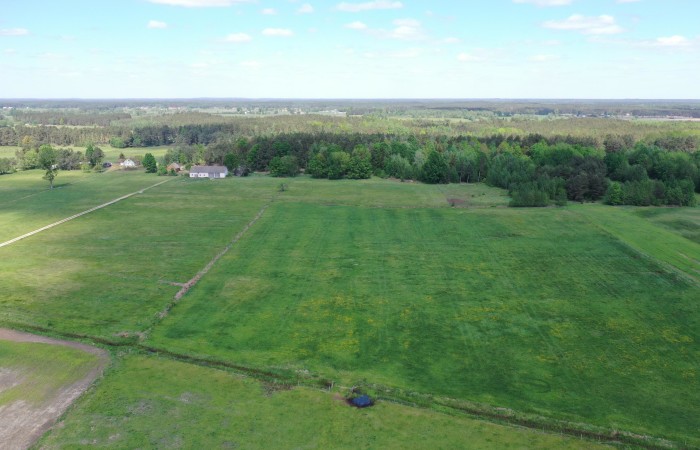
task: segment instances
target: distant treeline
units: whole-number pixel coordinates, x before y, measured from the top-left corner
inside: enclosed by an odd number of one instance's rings
[[[640,139],[638,134],[601,134],[613,121],[598,120],[585,123],[602,128],[591,130],[576,128],[577,134],[508,133],[510,129],[482,127],[479,135],[468,130],[474,124],[436,120],[391,120],[359,118],[340,119],[316,116],[291,116],[261,119],[248,118],[224,121],[210,114],[187,113],[141,118],[140,125],[78,128],[41,126],[0,127],[0,144],[21,146],[14,164],[20,168],[27,167],[25,156],[43,144],[66,146],[108,142],[115,148],[171,146],[162,163],[178,162],[182,164],[225,164],[231,169],[267,171],[280,176],[294,175],[301,170],[317,178],[366,178],[372,175],[420,180],[428,183],[485,182],[509,190],[513,206],[543,206],[571,201],[594,201],[603,198],[610,204],[658,205],[691,205],[695,203],[694,192],[700,188],[700,134],[692,128],[685,132],[676,130],[675,124],[650,126],[660,131]],[[565,129],[577,121],[544,122]],[[66,166],[75,157],[65,153]]]
[[[595,201],[603,198],[612,204],[657,205],[695,205],[695,190],[700,187],[700,154],[686,139],[636,142],[629,136],[606,136],[603,146],[597,147],[590,138],[527,136],[523,138],[514,136],[419,138],[413,135],[406,137],[376,134],[315,134],[293,133],[249,138],[224,137],[208,145],[179,145],[166,153],[163,163],[178,162],[182,164],[224,164],[232,170],[241,167],[257,171],[269,170],[276,176],[293,176],[302,169],[315,178],[367,178],[373,175],[418,180],[428,183],[484,182],[509,190],[513,206],[544,206],[572,201]]]
[[[694,100],[600,100],[532,99],[528,100],[500,99],[483,100],[473,99],[390,99],[383,100],[367,99],[345,100],[341,99],[293,100],[258,99],[173,99],[77,100],[73,99],[53,100],[29,99],[15,100],[0,100],[0,104],[5,107],[56,110],[65,109],[78,109],[82,111],[96,111],[107,112],[128,108],[170,108],[193,109],[238,108],[272,110],[279,109],[293,109],[308,112],[317,112],[323,110],[336,110],[352,115],[380,115],[412,117],[461,117],[470,112],[487,112],[499,116],[507,116],[529,114],[541,115],[560,114],[583,116],[621,116],[628,115],[642,117],[677,116],[700,117],[700,101]]]
[[[497,136],[515,142],[522,140],[525,144],[541,137],[549,139],[574,139],[578,142],[602,148],[605,135],[629,136],[634,141],[650,142],[672,151],[694,151],[700,143],[700,122],[652,122],[605,119],[511,120],[499,119],[479,121],[458,121],[427,119],[385,119],[374,117],[355,117],[341,118],[322,116],[295,116],[291,115],[261,118],[241,117],[223,117],[206,113],[192,112],[118,119],[110,126],[65,127],[40,125],[30,126],[19,124],[12,126],[0,126],[0,146],[22,146],[21,141],[28,137],[39,145],[46,144],[65,146],[85,146],[89,144],[109,144],[118,148],[200,144],[207,145],[226,136],[243,136],[249,138],[287,134],[339,135],[354,134],[386,135],[438,140],[471,136],[487,139]],[[97,121],[98,114],[91,121]]]
[[[130,119],[132,115],[125,113],[112,112],[106,113],[100,113],[94,112],[90,113],[51,111],[28,110],[28,111],[13,110],[9,115],[16,123],[32,125],[73,126],[95,126],[106,127],[111,125],[113,121]]]

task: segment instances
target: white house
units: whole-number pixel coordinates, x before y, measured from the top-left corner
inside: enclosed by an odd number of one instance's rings
[[[221,178],[225,178],[228,174],[228,169],[224,166],[192,166],[189,173],[190,178],[208,178],[212,179]]]

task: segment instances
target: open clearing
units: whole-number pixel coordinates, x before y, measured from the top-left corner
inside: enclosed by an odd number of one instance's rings
[[[72,342],[62,341],[0,328],[0,447],[4,449],[20,449],[27,448],[42,435],[91,384],[102,372],[109,360],[107,352],[97,348]]]
[[[700,446],[700,303],[700,289],[694,275],[700,251],[688,221],[697,220],[697,208],[655,215],[642,208],[615,208],[598,205],[573,205],[564,208],[508,209],[505,192],[482,185],[433,186],[389,180],[337,181],[256,177],[210,181],[179,178],[113,205],[0,249],[0,323],[96,338],[137,348],[154,348],[182,359],[195,358],[260,373],[291,385],[328,380],[339,386],[358,386],[382,398],[421,404],[426,410],[406,409],[408,415],[465,409],[472,405],[555,423],[574,423],[579,430],[618,430],[669,439],[681,445]],[[316,413],[288,408],[243,406],[252,418],[234,438],[228,435],[241,411],[227,422],[215,423],[244,392],[218,400],[212,390],[198,409],[177,399],[184,393],[198,393],[208,376],[239,380],[224,372],[180,363],[137,356],[124,358],[109,390],[102,384],[66,416],[66,427],[46,438],[51,445],[109,444],[111,436],[117,447],[170,445],[169,437],[180,436],[185,444],[262,446],[269,431],[262,423],[290,416],[288,435],[298,433],[300,445],[316,436],[300,417]],[[9,194],[0,201],[0,230],[30,231],[35,223],[65,216],[83,204],[92,206],[159,181],[141,173],[76,174],[76,182],[50,193],[24,173],[0,178],[0,186]],[[129,382],[145,364],[155,371],[197,372],[177,380],[178,390],[143,389]],[[181,287],[220,253],[269,204],[263,215],[160,322],[160,315]],[[393,422],[394,405],[379,403],[375,420],[392,424],[367,438],[378,447],[400,429],[420,429],[420,425]],[[335,404],[319,391],[303,387],[271,396],[289,402]],[[310,446],[325,447],[331,438],[343,442],[338,430],[353,431],[356,417],[342,415]],[[518,428],[507,428],[510,437],[499,436],[482,447],[529,446]],[[134,410],[135,404],[160,391],[168,402]],[[182,430],[167,432],[171,417],[181,417]],[[223,429],[210,440],[203,435],[214,424]],[[212,424],[202,426],[205,411],[212,407]],[[3,200],[24,199],[2,210]],[[452,433],[452,442],[464,443],[465,436]],[[114,431],[120,422],[127,432]],[[460,199],[456,208],[447,199]]]

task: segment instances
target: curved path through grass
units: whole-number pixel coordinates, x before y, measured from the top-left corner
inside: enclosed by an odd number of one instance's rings
[[[108,353],[104,350],[80,343],[59,340],[0,328],[0,449],[23,449],[29,447],[46,432],[65,411],[93,382],[103,371],[109,361]]]

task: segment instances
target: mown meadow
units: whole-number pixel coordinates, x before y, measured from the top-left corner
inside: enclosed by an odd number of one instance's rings
[[[379,391],[386,389],[503,406],[519,411],[655,435],[692,438],[698,414],[697,340],[698,286],[614,237],[591,226],[587,217],[569,209],[534,210],[404,209],[329,206],[281,201],[273,206],[247,239],[223,259],[154,332],[149,344],[178,352],[218,358],[247,366],[295,374],[308,371],[347,385],[373,385]]]
[[[81,399],[59,428],[37,443],[40,448],[57,448],[94,446],[110,448],[363,448],[457,448],[465,446],[476,449],[545,448],[572,449],[605,448],[592,442],[564,436],[546,434],[522,428],[516,428],[385,402],[364,410],[349,408],[340,395],[307,388],[283,389],[219,370],[153,357],[133,355],[122,358],[96,389]]]
[[[320,447],[337,440],[339,447],[351,446],[341,431],[367,427],[374,431],[357,439],[371,447],[385,447],[391,437],[422,447],[432,426],[437,447],[474,440],[474,447],[563,447],[565,441],[541,441],[517,428],[484,429],[493,425],[444,416],[436,411],[506,411],[540,423],[567,423],[584,430],[618,430],[668,439],[679,445],[700,445],[698,312],[700,244],[693,238],[698,208],[622,208],[593,204],[551,208],[509,208],[505,191],[480,184],[429,185],[380,179],[350,180],[277,179],[265,176],[206,181],[116,171],[99,174],[76,174],[75,182],[49,192],[36,171],[0,177],[4,203],[23,197],[22,204],[0,216],[0,230],[10,238],[44,224],[167,179],[166,183],[0,250],[0,324],[62,335],[83,335],[151,352],[156,351],[193,364],[145,356],[117,356],[114,370],[65,417],[65,427],[46,437],[47,446],[83,445],[80,437],[106,445],[115,434],[114,446],[157,446],[179,436],[187,446],[240,442],[243,447],[263,446],[283,432],[300,445]],[[385,401],[361,414],[313,388],[326,383],[337,394],[355,386]],[[254,378],[258,372],[282,384],[308,386],[265,396],[258,381],[240,380],[220,370],[195,366],[204,363],[238,368]],[[177,290],[225,247],[266,206],[265,213],[178,303],[172,301]],[[320,434],[309,433],[310,424],[330,416]],[[183,427],[174,431],[162,425],[178,416]],[[390,401],[421,405],[422,409],[400,407]],[[285,427],[270,431],[276,417]]]

